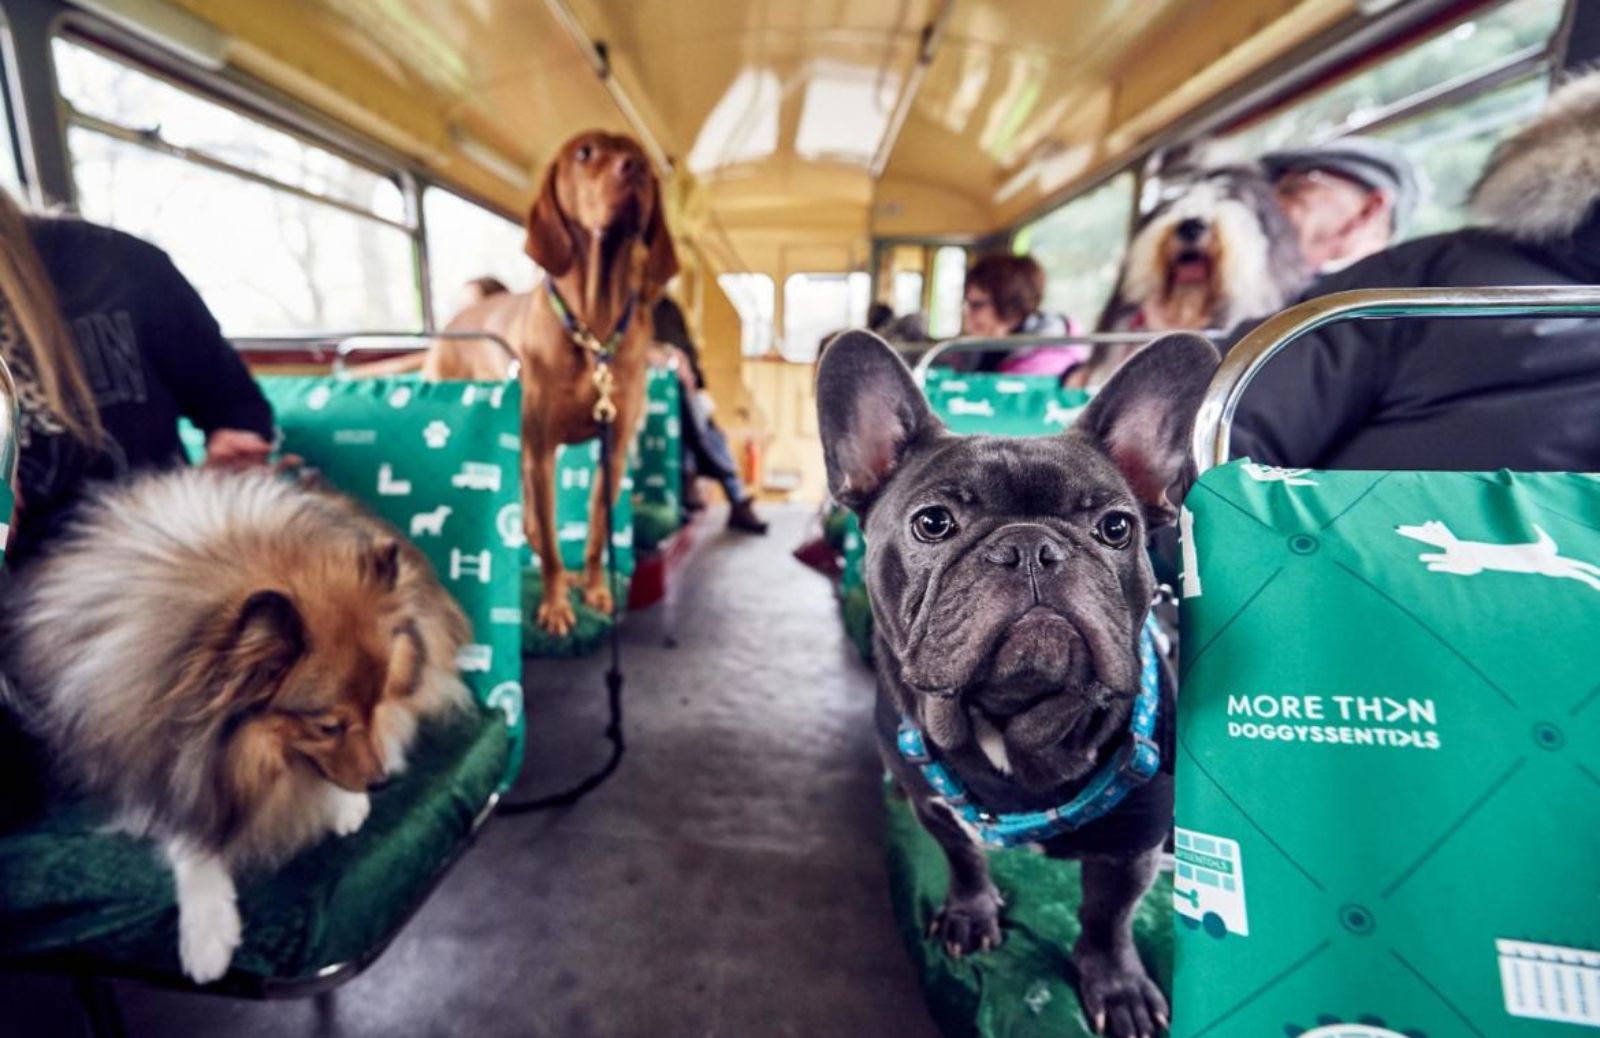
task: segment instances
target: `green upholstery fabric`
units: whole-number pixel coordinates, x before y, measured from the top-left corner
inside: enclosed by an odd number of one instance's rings
[[[1062,431],[1088,403],[1089,396],[1084,390],[1062,388],[1055,377],[1034,375],[1007,375],[988,373],[967,373],[935,368],[930,371],[924,389],[932,407],[950,429],[958,433],[1025,436],[1045,435]]]
[[[956,433],[1019,436],[1041,436],[1061,432],[1087,404],[1090,396],[1083,390],[1062,388],[1052,376],[1014,376],[985,373],[962,373],[936,367],[929,372],[924,390],[935,413]],[[841,551],[844,560],[840,589],[843,618],[849,635],[865,660],[870,657],[872,640],[870,607],[866,605],[863,565],[866,546],[856,516],[837,504],[825,519],[824,536]]]
[[[477,815],[504,776],[511,747],[501,715],[485,712],[424,728],[405,775],[373,797],[373,812],[360,831],[347,838],[329,838],[272,875],[240,878],[240,904],[244,925],[243,941],[233,960],[234,980],[307,978],[326,967],[358,959],[372,952],[401,925],[462,846]],[[0,961],[68,955],[100,972],[178,973],[176,909],[171,875],[153,843],[99,831],[100,819],[81,804],[59,809],[35,825],[0,837],[0,889],[5,893],[0,918]]]
[[[1178,758],[1176,909],[1188,924],[1178,928],[1174,1034],[1181,1037],[1293,1034],[1389,1036],[1538,1038],[1600,1026],[1600,928],[1595,863],[1600,860],[1600,683],[1594,640],[1600,629],[1600,477],[1580,475],[1322,472],[1234,464],[1208,472],[1187,498]]]
[[[1072,983],[1073,975],[1068,956],[1080,930],[1076,914],[1081,898],[1078,863],[1049,859],[1025,849],[990,852],[991,874],[1007,903],[1003,913],[1003,944],[996,950],[956,960],[926,933],[947,892],[948,870],[943,852],[916,820],[906,801],[886,782],[886,849],[894,910],[910,954],[920,974],[934,1019],[948,1038],[1088,1038],[1091,1034]],[[1170,990],[1172,958],[1171,878],[1164,873],[1138,909],[1134,924],[1136,941],[1146,966],[1164,990]]]
[[[636,542],[639,550],[647,550],[639,537],[647,531],[640,529],[641,523],[649,523],[650,546],[657,545],[682,522],[682,449],[679,380],[675,370],[650,368],[647,386],[646,411],[639,431],[634,469]],[[664,534],[660,533],[662,519],[670,516],[672,525]]]
[[[519,386],[515,383],[425,382],[415,379],[342,380],[328,377],[266,377],[260,381],[274,409],[286,452],[300,455],[334,485],[354,495],[413,540],[427,554],[442,582],[463,608],[475,635],[460,659],[463,677],[481,702],[504,711],[515,742],[505,774],[508,785],[520,770],[524,727],[521,680],[521,562],[525,548],[521,514]]]

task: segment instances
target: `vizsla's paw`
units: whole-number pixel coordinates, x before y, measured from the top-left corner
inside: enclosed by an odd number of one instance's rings
[[[585,604],[590,608],[606,616],[610,616],[614,607],[614,601],[612,593],[603,577],[597,582],[590,582],[585,586],[582,597]]]
[[[558,637],[567,635],[575,626],[576,618],[575,610],[563,593],[560,598],[545,597],[539,604],[536,616],[537,623],[543,630]]]
[[[1144,969],[1134,951],[1124,956],[1080,949],[1072,955],[1079,974],[1078,988],[1085,1012],[1094,1031],[1109,1038],[1154,1038],[1168,1028],[1170,1012],[1166,998]]]
[[[992,950],[1001,944],[1002,938],[999,922],[999,912],[1004,903],[997,890],[992,886],[980,894],[963,898],[949,897],[930,923],[928,935],[942,944],[949,956],[958,959],[968,954]]]

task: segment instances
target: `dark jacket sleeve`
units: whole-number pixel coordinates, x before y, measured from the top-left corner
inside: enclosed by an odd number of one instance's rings
[[[1340,321],[1294,341],[1264,366],[1246,390],[1234,418],[1231,455],[1277,466],[1315,467],[1365,423],[1382,398],[1397,349],[1414,333],[1415,321]],[[1423,283],[1420,257],[1403,248],[1379,254],[1318,282],[1313,294],[1320,295],[1361,288],[1412,286]]]
[[[271,442],[274,424],[272,408],[235,349],[223,336],[217,322],[197,292],[164,252],[150,245],[146,259],[151,303],[155,311],[151,321],[152,334],[141,340],[154,365],[177,402],[180,413],[208,434],[222,427],[252,431]]]

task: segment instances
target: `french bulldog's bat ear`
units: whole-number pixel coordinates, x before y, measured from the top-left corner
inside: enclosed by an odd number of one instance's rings
[[[826,345],[818,370],[816,390],[819,424],[830,490],[835,499],[858,512],[864,509],[892,474],[910,445],[943,429],[904,363],[886,342],[867,331],[849,331],[839,335]]]
[[[1074,431],[1088,435],[1115,463],[1144,507],[1148,525],[1153,528],[1170,523],[1176,516],[1175,497],[1181,497],[1193,475],[1188,452],[1192,427],[1207,387],[1219,363],[1219,354],[1209,340],[1195,334],[1177,333],[1158,339],[1133,356],[1105,385],[1074,425]]]

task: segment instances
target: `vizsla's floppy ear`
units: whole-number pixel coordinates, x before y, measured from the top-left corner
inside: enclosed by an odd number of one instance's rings
[[[859,512],[864,511],[904,458],[907,448],[920,440],[944,431],[902,360],[887,343],[870,332],[856,330],[843,333],[827,344],[819,367],[816,389],[819,424],[830,490],[836,500]]]
[[[526,226],[527,234],[524,251],[551,277],[561,277],[572,267],[574,260],[573,242],[558,195],[558,183],[561,172],[568,159],[563,151],[551,163],[546,173],[541,189],[530,210]]]
[[[642,239],[648,250],[643,277],[643,295],[646,301],[655,299],[680,269],[671,235],[664,217],[664,209],[660,186],[657,180],[654,189],[654,197],[650,217]]]
[[[1182,495],[1193,472],[1188,458],[1191,430],[1208,385],[1218,365],[1220,356],[1209,340],[1195,334],[1178,333],[1156,340],[1135,355],[1110,379],[1073,426],[1072,433],[1087,435],[1116,465],[1141,503],[1151,529],[1172,522],[1176,515],[1173,497]]]

